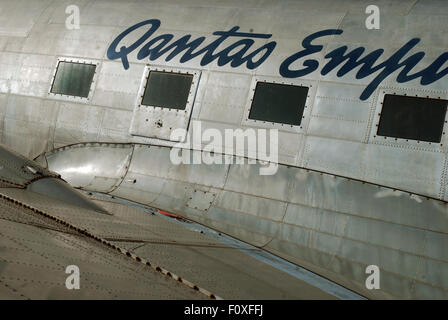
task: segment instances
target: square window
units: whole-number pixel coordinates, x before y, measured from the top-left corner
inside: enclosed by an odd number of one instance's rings
[[[291,125],[300,125],[304,110],[309,87],[263,82],[258,82],[256,86],[249,115],[249,119],[273,122]]]
[[[192,86],[193,75],[189,74],[174,73],[168,72],[150,71],[144,94],[143,99],[141,104],[147,106],[167,108],[182,110],[185,110],[190,92],[191,84]]]
[[[129,131],[131,135],[173,141],[184,141],[186,135],[180,136],[173,136],[173,132],[177,129],[185,129],[185,135],[188,129],[190,121],[197,89],[200,79],[201,72],[198,70],[183,68],[169,68],[165,66],[160,67],[146,65],[138,92],[138,98],[136,99],[131,124]]]
[[[382,110],[378,126],[377,135],[390,137],[407,139],[430,142],[440,143],[442,135],[448,100],[386,94],[384,97]]]
[[[64,61],[60,61],[58,64],[57,69],[50,92],[55,94],[59,94],[87,98],[89,95],[90,89],[97,65],[92,64],[78,63]]]

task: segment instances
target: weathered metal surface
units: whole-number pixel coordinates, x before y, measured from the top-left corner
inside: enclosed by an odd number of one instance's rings
[[[27,186],[27,189],[34,192],[46,195],[52,198],[61,200],[69,204],[93,210],[100,213],[109,214],[108,212],[88,199],[82,194],[60,179],[53,178],[43,178],[35,181],[31,183]]]
[[[149,267],[145,267],[140,263],[90,237],[84,235],[78,230],[40,215],[21,203],[8,200],[2,197],[0,204],[0,297],[11,299],[203,299],[208,297],[177,281],[173,281],[155,271]],[[66,286],[67,273],[66,268],[73,265],[78,266],[80,273],[80,288],[69,290]],[[76,207],[66,207],[66,210],[76,213]],[[52,199],[43,197],[51,207]],[[20,194],[30,192],[25,190],[19,190]],[[59,204],[60,208],[66,206]]]
[[[50,196],[52,198],[62,200],[73,205],[91,209],[103,213],[107,213],[106,211],[91,201],[60,178],[60,174],[50,171],[45,167],[11,150],[3,145],[0,145],[0,181],[4,187],[13,187],[26,188],[32,191]],[[45,166],[48,164],[44,161]]]
[[[179,129],[187,129],[188,127],[196,95],[196,92],[200,77],[200,72],[196,70],[149,67],[146,67],[137,97],[137,102],[135,106],[129,131],[132,135],[176,141],[184,141],[185,135],[172,140],[171,136],[174,130]],[[162,108],[159,106],[144,105],[143,99],[147,85],[149,75],[151,71],[167,72],[176,74],[181,73],[191,75],[192,80],[187,100],[184,109]]]
[[[58,175],[41,166],[29,159],[2,145],[0,145],[0,180],[19,186],[24,187],[34,181],[42,178],[51,177],[57,177]]]
[[[111,194],[176,213],[262,248],[310,269],[371,298],[447,298],[448,290],[448,205],[442,201],[381,186],[295,167],[280,166],[275,176],[259,176],[258,165],[229,165],[228,169],[222,166],[215,170],[207,165],[187,165],[169,166],[169,147],[135,146],[134,156],[124,181],[136,179],[135,183],[123,183]],[[371,264],[381,266],[381,290],[367,290],[365,286],[365,267]],[[71,156],[69,148],[52,154],[52,159],[64,158],[68,160]],[[107,155],[108,145],[103,145],[104,151],[97,153]],[[82,146],[75,148],[81,153]],[[90,147],[85,145],[87,154]],[[76,163],[82,167],[86,163]]]
[[[210,35],[210,30],[223,30],[238,25],[243,33],[249,31],[270,33],[277,44],[275,55],[253,72],[243,67],[218,66],[214,62],[202,68],[197,58],[183,63],[177,58],[166,61],[162,57],[151,64],[151,68],[184,70],[191,69],[201,73],[193,105],[185,119],[201,120],[205,128],[272,127],[271,123],[254,123],[247,120],[246,110],[252,96],[250,88],[256,78],[284,82],[278,73],[278,67],[284,59],[301,48],[300,41],[308,35],[319,30],[338,28],[343,30],[342,35],[319,38],[325,49],[313,56],[324,62],[323,56],[335,48],[347,44],[350,50],[362,44],[369,51],[381,46],[387,55],[411,38],[420,38],[419,47],[427,53],[420,64],[431,63],[447,46],[446,32],[440,32],[436,37],[431,30],[444,30],[445,25],[443,4],[437,2],[427,6],[414,5],[412,1],[385,1],[380,4],[382,26],[380,31],[364,28],[366,15],[362,8],[368,5],[368,1],[348,1],[338,1],[337,9],[330,2],[280,1],[275,4],[254,1],[243,5],[228,1],[199,3],[195,1],[148,2],[132,1],[123,4],[100,1],[73,1],[72,5],[78,5],[82,16],[81,28],[72,30],[65,28],[65,3],[38,1],[31,7],[23,1],[5,5],[1,15],[13,24],[4,27],[0,41],[0,67],[2,71],[0,82],[0,115],[3,120],[1,141],[27,156],[34,157],[42,152],[64,145],[82,142],[118,142],[161,143],[158,139],[132,136],[132,111],[138,102],[138,92],[143,86],[146,60],[137,60],[135,51],[129,55],[130,67],[125,71],[120,62],[107,60],[106,51],[113,38],[127,27],[149,18],[161,19],[163,31],[168,28],[175,38],[190,33],[193,37]],[[447,77],[423,87],[418,85],[416,80],[398,84],[393,77],[387,78],[369,99],[362,101],[358,98],[369,80],[355,78],[353,71],[342,77],[336,76],[336,70],[322,77],[317,70],[301,78],[287,80],[294,83],[302,82],[312,86],[310,104],[300,132],[295,132],[280,126],[279,159],[283,164],[296,165],[386,185],[448,200],[446,196],[446,142],[442,145],[374,138],[381,99],[383,92],[403,92],[412,95],[447,98]],[[74,102],[49,94],[51,79],[58,59],[68,58],[98,61],[98,80],[93,84],[91,100],[86,102]],[[158,110],[156,122],[160,118],[168,132],[157,134],[157,127],[142,135],[161,137],[168,140],[173,123],[169,118],[170,111]],[[173,7],[179,5],[183,7],[181,17],[172,18]]]
[[[5,267],[0,272],[1,279],[28,298],[88,299],[97,298],[140,298],[145,299],[202,298],[195,294],[195,286],[206,297],[236,299],[335,299],[340,295],[357,299],[362,298],[336,285],[325,285],[325,279],[318,279],[311,283],[253,257],[246,252],[256,249],[242,243],[236,246],[211,238],[202,231],[191,229],[160,216],[121,204],[96,198],[95,203],[114,215],[99,215],[91,210],[77,206],[28,190],[9,188],[0,188],[0,234],[4,246],[11,240],[29,250],[27,256],[5,250],[0,257]],[[65,264],[78,266],[80,270],[81,288],[78,293],[65,289]],[[27,268],[16,268],[25,258],[34,273],[27,273]],[[142,276],[153,284],[144,281],[137,286],[134,281],[140,281]],[[37,285],[43,285],[45,290],[37,291]],[[183,283],[188,290],[178,288]],[[320,282],[324,282],[324,289],[319,288]],[[94,285],[100,286],[100,291],[95,290]],[[0,292],[9,292],[0,287]],[[154,274],[153,270],[158,271],[160,275]],[[331,294],[326,291],[337,290]],[[33,257],[40,254],[40,259]]]
[[[54,163],[53,170],[59,173],[63,179],[70,181],[71,185],[75,187],[85,187],[91,190],[103,190],[113,191],[121,182],[127,171],[132,154],[133,148],[128,145],[117,145],[113,148],[109,148],[106,155],[103,148],[101,148],[101,144],[91,144],[88,154],[76,148],[71,148],[66,151],[71,155],[66,159],[62,159],[58,157],[53,157],[51,154],[45,157]]]
[[[380,48],[384,50],[383,61],[413,37],[421,40],[409,55],[421,50],[427,55],[419,62],[418,71],[430,64],[448,48],[447,18],[448,4],[442,1],[418,2],[411,0],[380,2],[381,30],[365,29],[365,9],[372,1],[232,1],[169,0],[110,2],[102,0],[73,0],[70,4],[80,7],[81,27],[73,30],[65,28],[67,3],[56,1],[11,1],[1,0],[0,21],[8,22],[0,27],[0,141],[29,158],[51,151],[38,162],[60,173],[75,186],[94,191],[101,191],[176,212],[269,250],[322,273],[370,297],[447,298],[447,212],[445,203],[448,199],[448,142],[445,134],[440,144],[377,137],[376,130],[383,95],[394,93],[448,99],[448,76],[423,87],[419,78],[405,82],[396,82],[398,70],[383,81],[366,100],[359,100],[360,95],[373,77],[356,78],[356,70],[339,77],[337,68],[324,76],[319,72],[326,61],[325,54],[346,45],[349,51],[363,46],[366,54]],[[195,39],[204,35],[206,43],[212,42],[213,32],[239,26],[241,32],[268,33],[277,43],[275,54],[255,70],[214,63],[203,66],[200,58],[182,61],[179,56],[166,62],[165,55],[153,61],[138,59],[136,50],[129,54],[129,69],[125,70],[120,60],[107,59],[107,49],[115,37],[128,27],[151,18],[160,20],[162,24],[158,34],[171,33],[176,40],[189,33]],[[150,137],[168,138],[174,124],[188,127],[187,120],[201,120],[203,129],[279,128],[279,172],[273,176],[258,177],[258,166],[237,165],[171,165],[168,154],[174,142]],[[141,127],[133,132],[132,120],[147,63],[158,69],[193,69],[201,75],[189,116],[173,121],[170,112],[156,111],[164,129]],[[248,108],[256,79],[307,85],[312,88],[300,129],[248,120]],[[50,94],[49,90],[57,61],[65,57],[98,62],[97,76],[87,100],[67,99]],[[302,49],[301,41],[310,34],[326,29],[341,29],[344,33],[316,39],[322,50],[309,56],[319,62],[320,67],[301,78],[285,79],[279,75],[279,66],[289,56]],[[366,264],[379,264],[382,272],[382,290],[366,291],[364,284]],[[94,142],[125,143],[74,148],[54,150],[67,145]],[[20,186],[34,174],[26,173],[13,179]],[[292,68],[301,69],[304,60],[299,60]],[[380,187],[346,178],[387,186]],[[132,34],[129,39],[138,40],[137,34]],[[267,42],[257,39],[256,46]],[[143,136],[132,136],[140,131]]]

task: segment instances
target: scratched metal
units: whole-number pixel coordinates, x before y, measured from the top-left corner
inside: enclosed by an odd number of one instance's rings
[[[0,146],[0,180],[23,187],[35,180],[48,177],[55,177],[58,175],[53,172],[51,172],[44,167],[38,165],[33,161],[15,152],[10,148],[4,146]]]
[[[426,53],[419,66],[428,66],[444,51],[448,42],[447,32],[432,32],[446,28],[443,2],[433,2],[426,7],[411,1],[382,1],[379,5],[381,12],[381,30],[367,30],[364,26],[368,1],[340,1],[336,7],[329,1],[316,2],[312,1],[280,1],[275,5],[260,1],[252,1],[244,5],[229,1],[199,3],[195,1],[152,1],[144,4],[139,1],[109,4],[103,1],[73,1],[72,5],[79,5],[83,21],[80,30],[65,29],[65,4],[41,0],[30,6],[24,1],[15,2],[14,7],[5,0],[0,13],[4,21],[11,21],[0,28],[0,87],[1,141],[27,156],[34,157],[55,147],[82,142],[133,142],[157,144],[171,144],[155,138],[132,136],[130,132],[133,110],[138,97],[138,91],[144,81],[144,69],[147,59],[136,59],[138,49],[129,54],[130,68],[125,70],[120,60],[109,60],[107,51],[113,39],[128,27],[149,18],[160,19],[161,25],[158,34],[172,33],[175,40],[189,33],[194,38],[205,36],[204,46],[214,40],[213,31],[240,26],[239,31],[273,35],[268,39],[255,39],[252,50],[270,41],[278,42],[274,53],[254,71],[244,67],[219,66],[214,62],[201,67],[199,58],[181,62],[178,57],[166,62],[163,56],[150,63],[157,68],[198,70],[201,75],[192,107],[191,120],[200,119],[208,128],[227,128],[249,127],[244,118],[244,110],[251,98],[250,83],[256,77],[267,78],[281,82],[286,80],[279,75],[279,67],[285,59],[301,49],[301,40],[320,30],[335,28],[343,30],[343,34],[315,39],[325,47],[309,57],[321,61],[318,69],[295,80],[312,80],[316,89],[306,126],[300,134],[280,129],[279,160],[285,164],[296,165],[386,185],[447,200],[446,155],[448,144],[445,136],[441,146],[392,139],[378,140],[373,138],[375,131],[375,115],[380,111],[380,91],[403,92],[412,95],[447,98],[447,77],[424,86],[417,79],[397,84],[395,73],[386,78],[367,100],[358,99],[372,77],[356,79],[354,70],[342,77],[337,76],[338,67],[324,76],[319,73],[325,62],[324,55],[346,44],[350,50],[364,46],[367,53],[382,47],[385,51],[379,61],[383,61],[412,38],[419,38],[418,47]],[[80,103],[49,95],[49,90],[57,59],[66,57],[99,61],[98,80],[93,86],[92,100]],[[181,17],[172,18],[173,7],[183,6]],[[129,41],[137,41],[137,34],[130,33]],[[113,181],[96,181],[100,184],[113,185]]]
[[[35,192],[48,195],[54,198],[62,199],[68,203],[82,207],[92,209],[102,213],[106,213],[105,211],[87,198],[64,181],[60,179],[60,176],[35,162],[21,155],[0,144],[0,180],[3,187],[13,187],[26,188]],[[44,161],[45,166],[48,165]]]

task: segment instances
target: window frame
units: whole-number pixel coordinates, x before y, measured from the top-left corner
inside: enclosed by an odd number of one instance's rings
[[[374,111],[372,123],[372,128],[370,131],[370,139],[371,143],[392,146],[419,149],[423,149],[433,151],[438,151],[447,146],[447,141],[446,129],[448,121],[448,108],[445,114],[445,118],[443,123],[441,141],[439,142],[430,142],[426,141],[392,137],[388,136],[378,135],[378,131],[383,105],[385,95],[394,95],[421,98],[448,100],[448,93],[428,90],[416,90],[401,88],[381,88],[378,95],[373,109]]]
[[[264,128],[274,128],[283,131],[295,133],[305,133],[308,126],[316,88],[317,88],[316,81],[297,79],[288,79],[288,80],[271,77],[254,76],[252,79],[249,89],[248,98],[247,98],[241,125]],[[261,120],[251,119],[249,117],[252,106],[252,103],[255,96],[256,87],[258,82],[262,82],[283,85],[288,85],[308,87],[308,91],[302,115],[302,119],[300,125],[293,125]]]
[[[146,82],[145,89],[143,93],[141,104],[142,106],[151,107],[157,107],[167,109],[174,109],[182,111],[185,110],[189,101],[189,97],[191,93],[191,88],[194,76],[192,74],[188,73],[183,73],[165,72],[155,71],[153,70],[148,73],[148,77],[146,78]],[[145,96],[148,92],[148,88],[149,82],[152,76],[151,75],[152,73],[165,74],[168,76],[177,75],[181,76],[188,77],[191,79],[190,86],[188,90],[189,91],[187,96],[186,99],[187,100],[183,108],[171,108],[166,106],[162,106],[158,105],[159,106],[148,104],[144,104]],[[151,88],[149,88],[149,92],[151,92]]]
[[[85,102],[83,103],[89,102],[92,98],[99,73],[99,69],[100,63],[98,60],[94,60],[82,59],[67,57],[59,57],[56,62],[48,91],[48,96],[59,100],[60,99],[68,101],[81,102]],[[78,63],[83,64],[95,65],[95,70],[90,86],[89,93],[87,97],[74,96],[51,92],[59,65],[60,62]]]

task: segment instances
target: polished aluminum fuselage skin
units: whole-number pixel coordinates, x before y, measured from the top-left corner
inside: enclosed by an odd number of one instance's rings
[[[426,54],[413,71],[421,71],[448,49],[448,3],[441,1],[383,1],[378,4],[381,11],[380,30],[368,30],[365,25],[367,1],[170,1],[69,1],[80,8],[80,29],[68,30],[66,24],[65,1],[0,1],[0,123],[1,143],[57,172],[72,185],[86,190],[102,192],[176,213],[269,251],[327,277],[369,298],[448,298],[448,177],[448,140],[443,134],[441,144],[380,137],[375,133],[384,94],[405,94],[414,96],[448,99],[448,76],[423,86],[418,79],[400,83],[396,80],[399,70],[391,74],[363,101],[359,97],[377,74],[358,79],[354,70],[343,76],[336,75],[341,66],[324,75],[320,72],[328,60],[325,55],[336,48],[346,45],[349,50],[364,46],[366,54],[381,47],[385,51],[377,63],[384,61],[411,39],[419,38],[420,42],[408,55],[421,51]],[[169,154],[176,142],[157,138],[170,132],[159,133],[156,128],[140,129],[137,104],[147,66],[154,69],[190,70],[199,73],[189,116],[176,122],[169,111],[158,110],[157,117],[166,118],[173,128],[180,123],[201,121],[202,128],[227,129],[278,128],[278,169],[274,176],[259,176],[259,165],[219,164],[172,165]],[[148,19],[158,19],[162,24],[153,36],[170,33],[177,39],[189,33],[193,38],[206,37],[205,44],[215,39],[213,32],[239,26],[241,32],[273,35],[268,39],[256,40],[251,51],[270,41],[276,41],[275,51],[257,68],[218,66],[216,61],[201,66],[201,57],[180,62],[181,54],[167,62],[164,56],[154,60],[137,58],[138,48],[128,55],[129,68],[125,69],[121,59],[109,59],[107,52],[114,39],[130,26]],[[309,96],[301,125],[297,128],[247,121],[255,81],[264,81],[309,86]],[[99,63],[90,94],[85,100],[54,95],[49,92],[59,58],[81,59]],[[341,29],[344,33],[318,38],[312,42],[324,46],[321,50],[291,64],[291,69],[301,69],[305,59],[315,59],[320,66],[314,71],[298,78],[284,78],[278,70],[286,58],[303,49],[301,41],[309,35],[325,29]],[[369,291],[365,286],[367,265],[377,265],[381,271],[381,289]],[[130,34],[128,46],[143,33]]]

